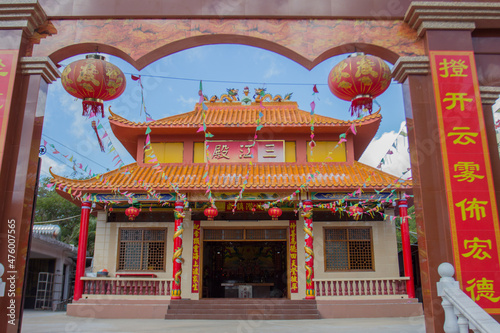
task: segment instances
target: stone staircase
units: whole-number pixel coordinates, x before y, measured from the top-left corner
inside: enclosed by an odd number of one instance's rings
[[[265,299],[204,299],[200,300],[171,300],[164,319],[183,319],[226,320],[287,320],[310,319],[321,319],[317,308],[316,301],[312,300]]]

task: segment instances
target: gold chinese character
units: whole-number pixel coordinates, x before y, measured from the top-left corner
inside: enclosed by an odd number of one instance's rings
[[[266,154],[262,157],[265,158],[275,158],[277,157],[274,150],[274,144],[266,144],[266,151],[265,149]]]
[[[493,280],[488,280],[484,277],[480,280],[476,280],[475,278],[466,282],[471,285],[465,289],[471,293],[471,298],[475,301],[479,300],[483,297],[495,303],[499,301],[500,297],[495,297],[495,292],[493,288]]]
[[[448,63],[448,61],[445,57],[442,62],[438,64],[442,66],[438,69],[443,72],[440,76],[445,78],[450,77],[467,77],[467,75],[463,73],[464,70],[468,68],[468,67],[469,66],[465,65],[464,60],[460,60],[456,61],[457,60],[451,59]],[[452,73],[448,72],[451,68]]]
[[[228,152],[229,154],[229,147],[226,145],[216,145],[214,151],[212,158],[220,159],[225,158],[225,159],[229,159]]]
[[[8,72],[0,71],[0,76],[7,76],[8,74]],[[0,66],[2,69],[7,66],[5,64],[4,65],[1,58],[0,60]]]
[[[491,250],[492,249],[491,240],[480,240],[476,237],[475,236],[473,240],[464,240],[464,248],[466,249],[470,249],[470,252],[462,254],[462,256],[466,257],[470,257],[471,256],[476,259],[483,260],[487,258],[491,259],[492,258],[488,253],[482,250],[486,248]]]
[[[453,141],[453,144],[457,144],[466,145],[470,143],[475,144],[475,140],[470,137],[477,137],[479,133],[473,132],[451,132],[446,136],[450,137],[451,136],[455,136],[456,134],[457,138]],[[454,131],[470,130],[470,127],[454,127],[453,130]]]
[[[464,111],[464,102],[470,102],[474,100],[471,98],[465,98],[467,95],[467,93],[446,93],[446,96],[449,96],[449,98],[445,98],[441,101],[446,102],[451,102],[451,104],[445,108],[449,110],[455,108],[455,107],[458,101],[460,104],[460,111]]]
[[[248,145],[240,145],[240,152],[241,154],[239,156],[240,160],[242,158],[252,158],[251,149],[254,145],[255,144],[250,144]],[[244,148],[246,148],[246,152],[244,152]]]
[[[473,182],[476,178],[478,179],[482,179],[485,177],[481,175],[477,175],[473,172],[478,171],[479,171],[479,165],[472,162],[459,162],[454,165],[454,171],[457,171],[461,173],[457,175],[452,176],[455,178],[458,178],[458,182],[463,181]]]
[[[474,197],[472,201],[467,201],[467,199],[465,199],[454,205],[456,206],[460,208],[461,208],[461,216],[463,221],[467,220],[466,213],[467,212],[469,212],[469,218],[474,218],[474,217],[479,221],[480,219],[485,217],[485,210],[484,205],[486,205],[489,203],[486,201],[479,201],[475,198]],[[464,207],[467,203],[468,207]]]

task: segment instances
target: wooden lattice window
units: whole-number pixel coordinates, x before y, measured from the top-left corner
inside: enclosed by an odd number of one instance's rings
[[[140,229],[122,228],[120,234],[118,264],[118,270],[145,271],[165,271],[166,230],[167,229]]]
[[[356,227],[348,228],[325,228],[324,233],[325,271],[332,271],[367,270],[373,270],[373,254],[372,231],[370,227],[366,228]]]

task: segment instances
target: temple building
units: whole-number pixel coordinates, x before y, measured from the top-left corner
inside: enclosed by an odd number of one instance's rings
[[[132,122],[112,112],[108,118],[114,134],[136,161],[119,169],[85,180],[75,180],[53,175],[58,193],[83,208],[81,236],[86,241],[86,219],[89,213],[98,215],[92,276],[85,276],[77,269],[74,303],[68,305],[68,315],[116,318],[239,319],[258,314],[260,319],[414,316],[422,315],[422,306],[407,288],[408,277],[401,277],[399,271],[395,216],[404,205],[406,195],[411,193],[411,184],[358,161],[377,131],[382,118],[379,111],[351,121],[340,120],[300,110],[289,94],[284,96],[264,94],[259,89],[252,99],[246,87],[240,100],[235,89],[220,97],[201,98],[192,111],[149,122]]]

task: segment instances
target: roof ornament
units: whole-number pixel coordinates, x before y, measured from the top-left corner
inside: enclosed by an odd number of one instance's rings
[[[213,95],[210,99],[204,94],[204,101],[211,103],[219,102],[228,103],[233,103],[238,102],[242,105],[251,105],[254,101],[255,103],[270,102],[275,102],[290,101],[293,93],[288,93],[283,96],[279,94],[273,96],[272,94],[267,93],[266,88],[254,88],[255,94],[251,97],[249,97],[250,90],[247,85],[243,90],[244,96],[240,99],[238,95],[239,90],[234,88],[226,89],[228,93],[222,94],[219,98],[217,95]]]

